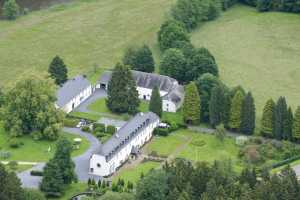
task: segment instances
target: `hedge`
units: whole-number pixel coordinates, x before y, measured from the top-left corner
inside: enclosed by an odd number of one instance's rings
[[[81,130],[84,132],[91,132],[91,131],[89,126],[84,126],[80,128],[82,129]]]
[[[164,136],[168,136],[169,134],[169,129],[165,128],[155,128],[153,134],[154,132],[154,135]]]
[[[63,123],[65,127],[76,127],[76,125],[81,121],[79,119],[75,118],[65,118]]]
[[[43,171],[33,170],[31,172],[30,170],[30,175],[35,176],[43,176]]]
[[[295,156],[285,160],[277,162],[277,163],[272,164],[270,168],[272,169],[280,167],[291,163],[300,159],[300,154],[299,156]]]
[[[111,125],[108,125],[106,129],[106,132],[112,135],[113,134],[117,131],[116,127]]]
[[[96,132],[105,132],[105,124],[101,123],[94,123],[93,125],[93,129],[94,131],[97,130]]]

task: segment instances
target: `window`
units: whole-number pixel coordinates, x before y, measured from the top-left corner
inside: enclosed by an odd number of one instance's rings
[[[101,166],[101,164],[99,163],[97,163],[97,167],[100,168]]]
[[[95,172],[94,171],[94,168],[90,168],[91,173]]]

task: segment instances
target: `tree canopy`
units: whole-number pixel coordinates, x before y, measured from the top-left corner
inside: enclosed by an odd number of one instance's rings
[[[132,47],[127,49],[123,58],[123,62],[124,64],[129,66],[134,70],[146,72],[151,73],[154,71],[155,67],[154,59],[152,53],[152,52],[148,45],[143,45],[142,47],[138,48],[132,48]]]
[[[10,136],[18,136],[24,134],[29,134],[35,132],[39,132],[42,138],[54,140],[58,138],[59,132],[62,126],[62,122],[64,114],[60,111],[56,109],[54,105],[56,100],[55,91],[55,87],[54,83],[50,80],[42,80],[36,77],[32,77],[18,82],[15,87],[10,90],[6,96],[6,99],[2,109],[2,120],[3,120],[5,129],[10,132]]]
[[[194,82],[190,82],[185,88],[185,95],[184,102],[182,108],[183,117],[185,122],[189,124],[199,124],[200,120],[200,115],[201,117],[200,110],[200,98],[196,84]]]
[[[5,0],[4,3],[2,10],[3,10],[3,15],[6,19],[10,20],[14,20],[18,17],[20,10],[19,5],[17,4],[15,0]]]

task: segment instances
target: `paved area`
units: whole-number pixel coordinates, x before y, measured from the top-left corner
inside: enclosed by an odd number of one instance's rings
[[[99,99],[104,98],[108,95],[107,94],[105,90],[103,89],[96,89],[94,93],[86,100],[77,107],[74,111],[83,112],[91,113],[89,112],[91,112],[87,107],[92,103]]]
[[[98,119],[98,123],[101,123],[106,125],[106,126],[110,125],[114,126],[118,129],[125,125],[126,123],[126,121],[122,120],[118,120],[110,118],[104,117],[102,117],[99,121]]]
[[[97,180],[101,177],[95,177],[91,175],[88,174],[89,170],[89,160],[92,154],[99,148],[101,144],[97,138],[96,138],[91,134],[84,132],[77,128],[64,128],[64,131],[69,133],[72,134],[79,135],[86,138],[90,143],[90,146],[88,150],[83,154],[72,159],[74,161],[76,166],[75,171],[78,177],[79,182],[80,181],[86,181],[90,178],[95,178],[93,179]],[[20,179],[22,183],[22,186],[28,188],[38,188],[42,177],[32,176],[30,175],[30,171],[35,170],[39,170],[39,171],[43,169],[45,165],[45,163],[38,163],[32,168],[17,174]]]

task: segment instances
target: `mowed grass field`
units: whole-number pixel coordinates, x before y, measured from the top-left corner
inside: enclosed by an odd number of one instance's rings
[[[93,70],[96,65],[102,68],[110,68],[114,66],[116,62],[120,60],[125,49],[131,45],[141,45],[146,42],[157,53],[156,38],[156,34],[165,18],[167,12],[172,4],[175,0],[81,0],[65,5],[60,5],[44,10],[33,12],[14,21],[0,21],[0,85],[12,85],[16,80],[32,74],[45,74],[52,58],[56,55],[61,56],[69,67],[70,75],[71,76],[81,73],[87,73]]]
[[[240,85],[244,86],[246,90],[251,90],[255,97],[258,115],[261,115],[262,109],[267,99],[272,98],[276,99],[280,96],[286,96],[289,104],[294,108],[300,104],[300,89],[299,91],[300,80],[300,15],[276,12],[259,13],[254,9],[250,7],[237,5],[222,14],[223,15],[215,21],[209,22],[200,27],[196,31],[192,33],[192,43],[198,47],[203,46],[209,49],[216,58],[218,65],[220,69],[221,79],[230,86]]]

